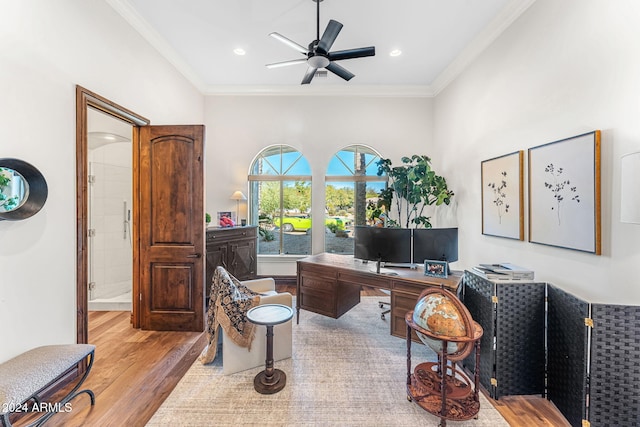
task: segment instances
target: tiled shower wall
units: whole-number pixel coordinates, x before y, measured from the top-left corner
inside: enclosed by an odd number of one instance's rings
[[[94,283],[89,293],[90,300],[101,298],[110,298],[130,291],[132,274],[132,253],[130,221],[127,225],[128,214],[132,207],[132,193],[131,146],[129,142],[109,144],[91,151],[89,155],[90,191],[89,213],[90,227],[96,233],[90,240],[90,281]]]

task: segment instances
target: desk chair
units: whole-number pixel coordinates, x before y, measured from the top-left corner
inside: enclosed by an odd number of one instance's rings
[[[379,308],[384,309],[387,305],[389,308],[381,312],[381,316],[380,314],[382,320],[386,320],[385,314],[387,314],[391,312],[391,306],[390,302],[383,301],[379,301]],[[390,295],[390,291],[384,290],[380,290],[383,292],[388,295]]]

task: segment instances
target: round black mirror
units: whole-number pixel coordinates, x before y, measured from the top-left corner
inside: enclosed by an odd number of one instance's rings
[[[19,159],[7,158],[0,158],[0,220],[18,220],[25,219],[34,215],[41,209],[47,199],[48,189],[46,182],[40,171],[30,164]]]

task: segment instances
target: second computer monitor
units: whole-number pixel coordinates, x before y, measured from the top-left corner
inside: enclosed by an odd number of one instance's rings
[[[450,262],[454,262],[458,260],[458,228],[433,228],[429,229],[413,229],[413,263],[417,264],[421,264],[426,260],[440,260]]]

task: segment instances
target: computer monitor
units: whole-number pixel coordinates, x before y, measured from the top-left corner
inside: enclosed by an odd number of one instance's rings
[[[377,262],[377,271],[379,272],[380,263],[411,263],[411,229],[371,227],[367,226],[356,226],[354,232],[355,245],[354,248],[354,258],[373,261]]]
[[[458,260],[458,228],[433,228],[429,229],[413,229],[413,263],[418,264],[422,264],[426,260],[437,260],[453,262]]]

